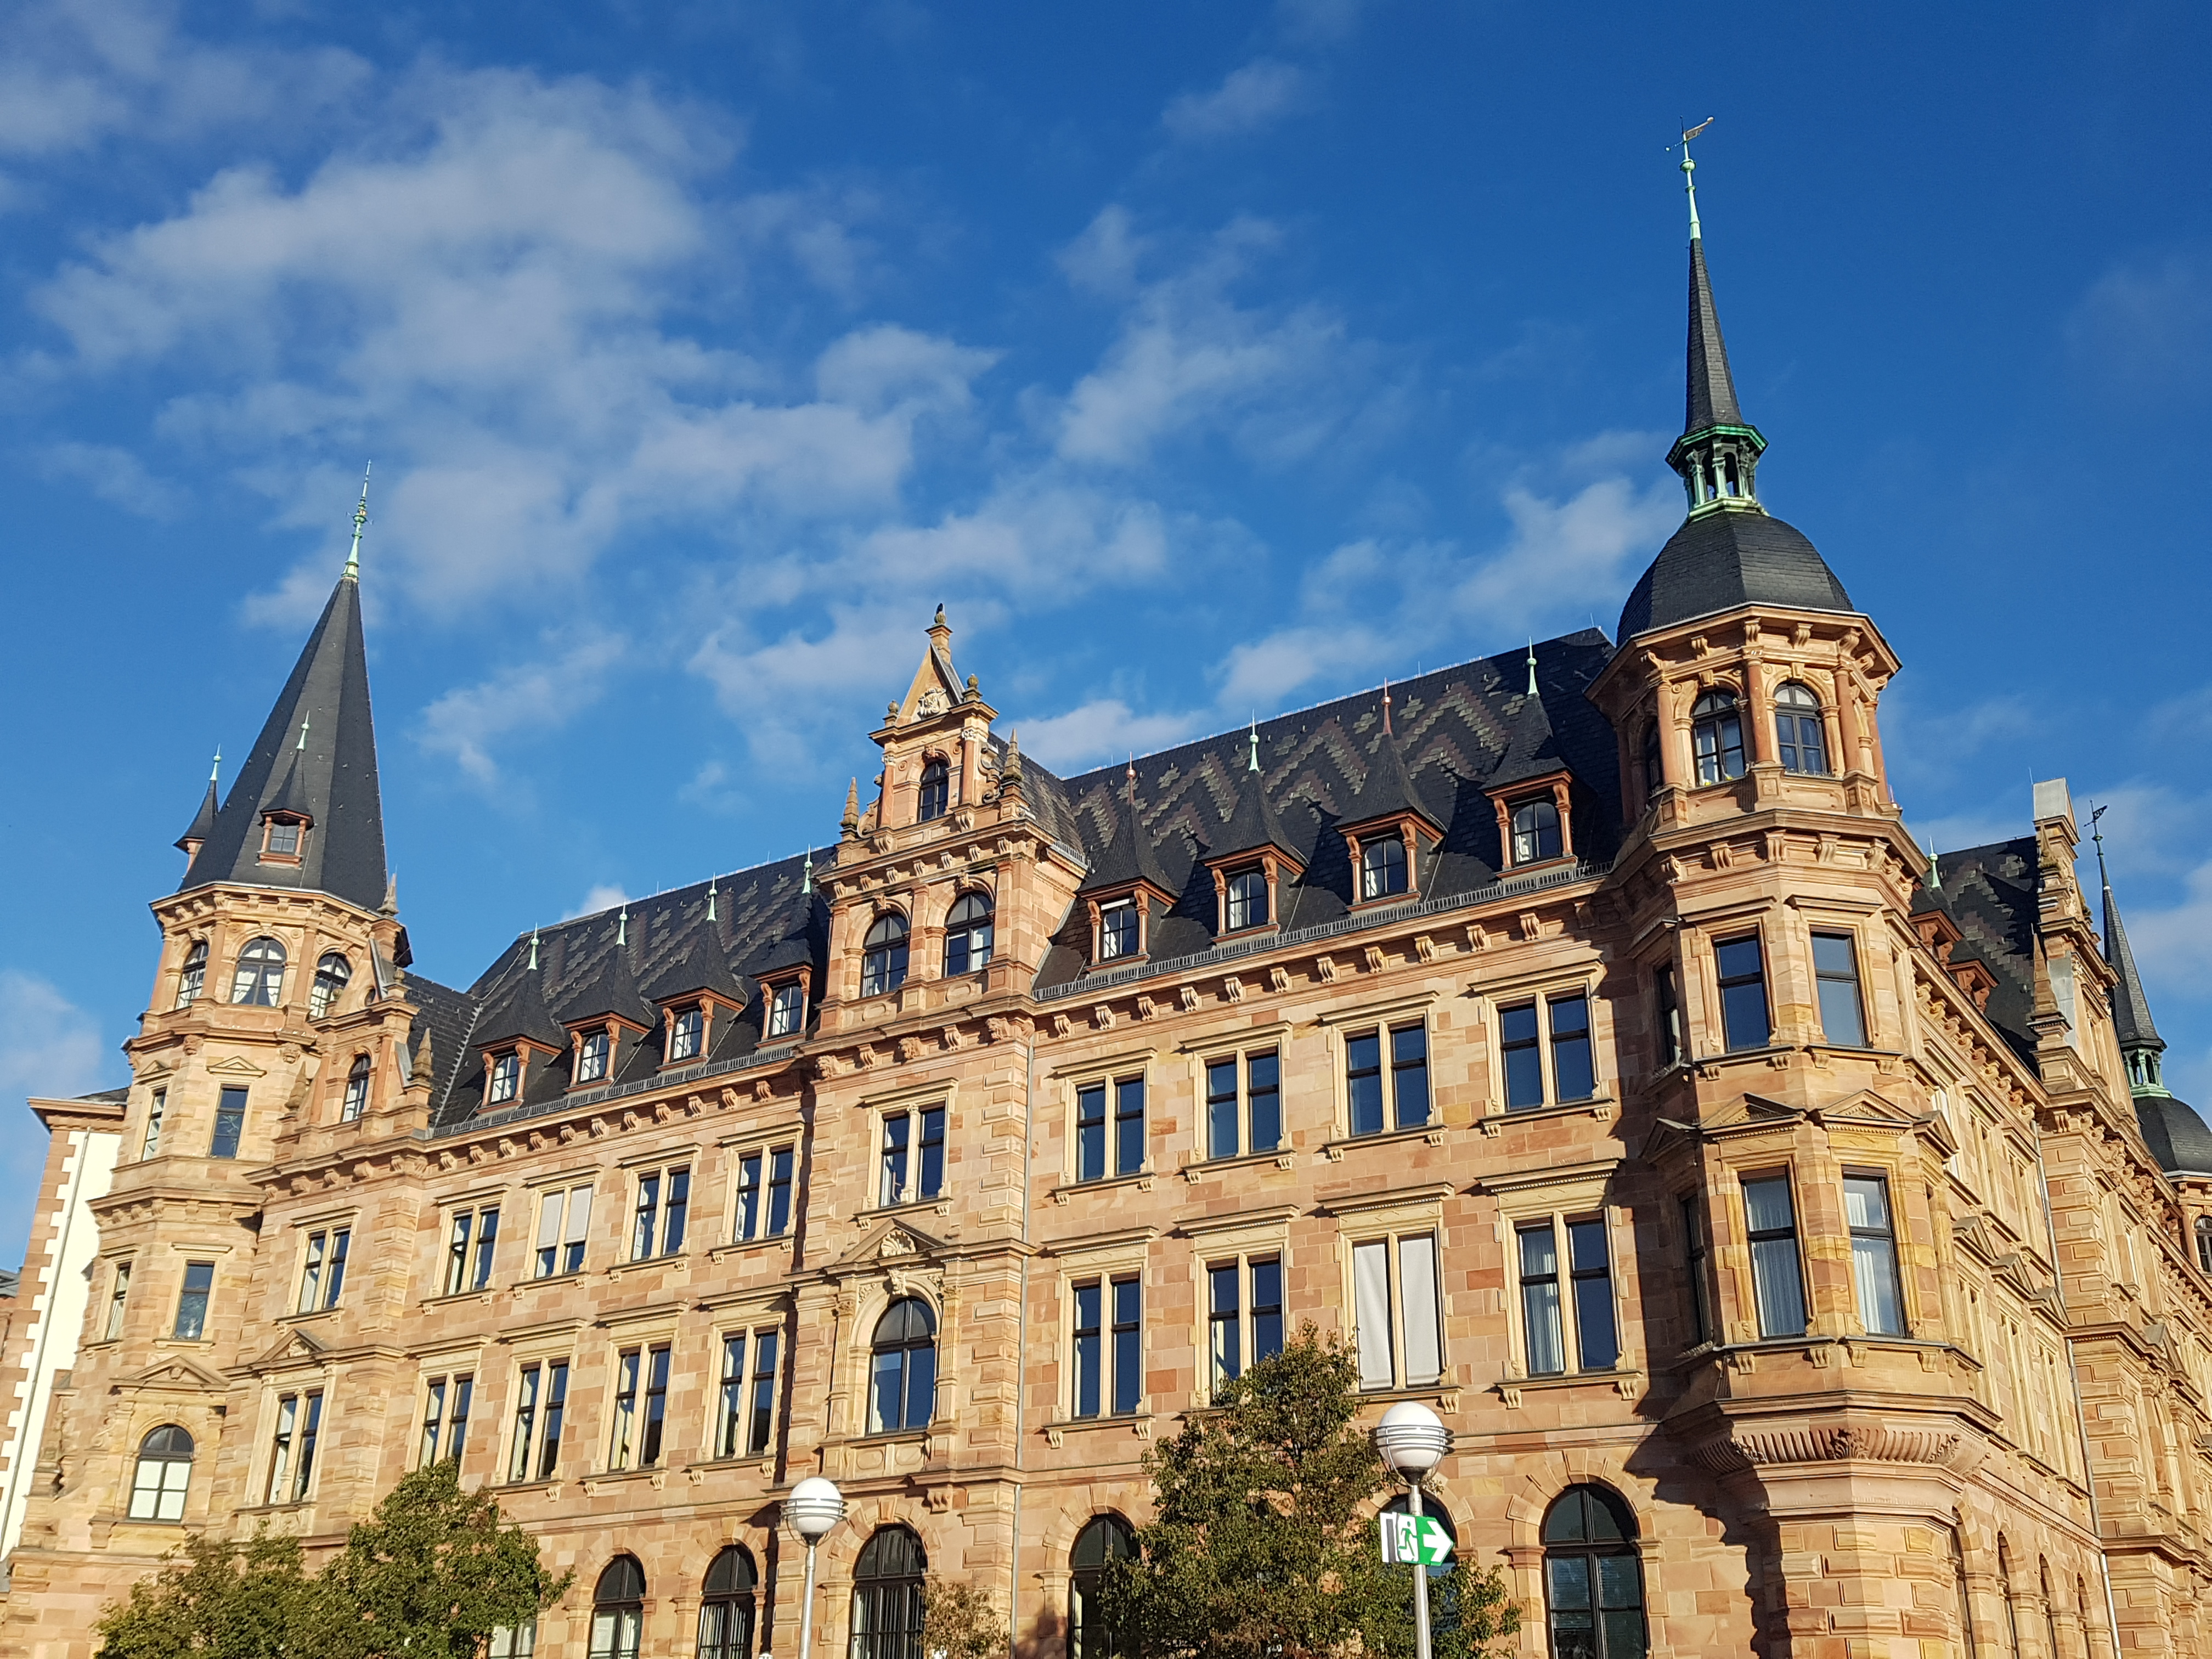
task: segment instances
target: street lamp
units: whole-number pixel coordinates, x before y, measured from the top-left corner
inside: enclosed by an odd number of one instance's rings
[[[806,1544],[807,1554],[799,1659],[810,1659],[811,1626],[816,1583],[816,1548],[820,1540],[845,1516],[846,1504],[840,1490],[828,1479],[817,1476],[799,1481],[783,1503],[784,1516]]]
[[[1450,1449],[1451,1434],[1437,1413],[1418,1402],[1404,1401],[1389,1409],[1373,1432],[1377,1449],[1386,1464],[1408,1482],[1410,1511],[1417,1524],[1423,1513],[1421,1480]],[[1418,1559],[1413,1562],[1418,1659],[1432,1659],[1425,1564]]]

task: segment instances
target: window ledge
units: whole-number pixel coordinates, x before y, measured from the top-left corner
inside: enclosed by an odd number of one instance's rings
[[[1507,1123],[1536,1121],[1585,1114],[1601,1121],[1608,1121],[1618,1112],[1619,1103],[1617,1097],[1601,1093],[1583,1100],[1547,1104],[1486,1114],[1476,1121],[1476,1126],[1485,1136],[1497,1136]]]
[[[296,1312],[278,1316],[274,1322],[283,1325],[296,1326],[333,1316],[341,1310],[337,1304],[330,1306]]]
[[[1438,1118],[1423,1125],[1381,1131],[1368,1134],[1346,1137],[1326,1143],[1321,1149],[1322,1156],[1331,1162],[1341,1162],[1349,1150],[1382,1145],[1399,1145],[1419,1139],[1433,1146],[1443,1145],[1449,1127]]]
[[[270,1516],[301,1512],[313,1508],[314,1501],[312,1498],[275,1503],[240,1506],[235,1512],[241,1515]]]
[[[854,1225],[864,1226],[883,1218],[917,1214],[927,1210],[941,1216],[949,1214],[951,1207],[949,1197],[941,1195],[924,1197],[904,1202],[865,1209],[856,1212],[853,1218]]]
[[[1443,1377],[1431,1382],[1404,1387],[1361,1389],[1356,1397],[1362,1409],[1370,1406],[1388,1407],[1402,1401],[1432,1402],[1448,1419],[1461,1412],[1462,1386]]]
[[[501,1291],[501,1286],[488,1283],[483,1285],[449,1292],[441,1292],[422,1299],[418,1305],[425,1309],[459,1304],[473,1300],[489,1305]]]
[[[1057,1205],[1066,1206],[1074,1194],[1111,1190],[1133,1186],[1138,1191],[1150,1191],[1158,1177],[1158,1171],[1147,1167],[1128,1174],[1063,1183],[1051,1190],[1051,1199]]]
[[[793,1242],[795,1232],[787,1231],[781,1234],[767,1235],[753,1238],[736,1240],[710,1248],[706,1254],[710,1263],[718,1264],[732,1255],[748,1251],[781,1245],[788,1247]]]
[[[670,1467],[664,1463],[624,1469],[597,1471],[577,1477],[578,1485],[586,1497],[596,1496],[604,1488],[643,1483],[656,1490],[665,1488]]]
[[[173,1520],[165,1520],[149,1516],[132,1516],[126,1514],[117,1514],[104,1517],[114,1527],[138,1527],[165,1529],[180,1529],[196,1523],[182,1517]]]
[[[1286,1170],[1295,1168],[1297,1158],[1295,1149],[1286,1143],[1275,1148],[1227,1157],[1191,1161],[1176,1170],[1188,1183],[1194,1185],[1213,1176],[1271,1164]]]
[[[1154,1437],[1154,1415],[1146,1410],[1135,1413],[1059,1419],[1044,1425],[1042,1431],[1053,1448],[1061,1447],[1071,1432],[1079,1435],[1105,1431],[1124,1431],[1147,1442]]]
[[[879,1431],[856,1437],[856,1443],[874,1445],[904,1443],[923,1444],[927,1443],[935,1425],[932,1423],[918,1426],[890,1431]]]
[[[591,1270],[587,1268],[580,1268],[568,1272],[533,1277],[517,1282],[510,1287],[516,1291],[526,1291],[537,1286],[582,1281],[589,1277]]]
[[[612,1279],[658,1267],[662,1268],[687,1266],[690,1258],[686,1251],[679,1250],[673,1253],[611,1264],[605,1271]]]
[[[194,1350],[203,1350],[213,1347],[213,1339],[206,1337],[186,1338],[173,1336],[155,1339],[152,1346],[156,1348],[179,1348]]]
[[[1492,1388],[1510,1410],[1522,1407],[1524,1395],[1529,1392],[1545,1393],[1563,1391],[1596,1384],[1613,1389],[1624,1400],[1634,1401],[1644,1388],[1647,1378],[1642,1370],[1615,1367],[1533,1376],[1502,1378]]]

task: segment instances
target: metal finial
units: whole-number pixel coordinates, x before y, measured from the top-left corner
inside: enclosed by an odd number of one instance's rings
[[[219,780],[222,755],[219,747],[215,753],[210,779],[211,784],[217,783]]]
[[[295,747],[295,750],[303,752],[306,747],[312,716],[311,709],[303,717],[301,731]]]
[[[802,869],[802,894],[811,895],[813,890],[811,842],[806,848]]]
[[[1382,702],[1384,730],[1386,737],[1394,735],[1392,723],[1392,705],[1387,677],[1382,686]]]
[[[1256,774],[1261,771],[1259,750],[1259,740],[1256,729],[1256,716],[1255,716],[1251,726],[1249,736],[1249,757],[1247,769],[1251,773]]]
[[[1533,696],[1538,695],[1537,672],[1538,663],[1531,639],[1528,645],[1526,663],[1528,673],[1527,695]]]
[[[530,955],[528,965],[530,969],[534,970],[538,968],[539,932],[534,926],[530,942]]]
[[[1682,158],[1680,167],[1686,178],[1686,191],[1688,196],[1691,240],[1695,241],[1702,240],[1694,190],[1694,176],[1695,164],[1689,153],[1689,144],[1712,124],[1714,118],[1710,116],[1695,126],[1684,128],[1676,143],[1668,147],[1670,150],[1678,148],[1682,151]]]
[[[357,580],[359,573],[359,555],[362,532],[368,518],[367,504],[371,463],[365,465],[362,489],[354,518],[351,545],[343,573],[344,579]]]
[[[2109,880],[2101,844],[2102,839],[2099,822],[2108,809],[2108,805],[2096,805],[2093,804],[2090,817],[2092,830],[2091,838],[2095,845],[2100,868],[2100,885],[2109,890]]]
[[[625,902],[621,908],[618,917],[617,946],[626,946],[627,939],[627,907]]]
[[[1136,801],[1137,776],[1133,764],[1133,751],[1130,751],[1125,775],[1125,784],[1127,800],[1133,806]]]
[[[716,887],[714,881],[710,880],[707,915],[707,920],[713,922],[717,921]]]

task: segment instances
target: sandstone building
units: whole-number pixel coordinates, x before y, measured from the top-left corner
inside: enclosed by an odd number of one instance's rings
[[[349,563],[239,777],[191,823],[125,1091],[37,1103],[52,1150],[6,1353],[4,1655],[89,1659],[95,1614],[191,1529],[281,1528],[325,1549],[411,1466],[449,1455],[578,1577],[564,1602],[495,1651],[609,1659],[796,1652],[803,1553],[777,1517],[796,1480],[827,1474],[852,1506],[823,1547],[815,1640],[854,1659],[910,1659],[913,1585],[924,1568],[988,1588],[1033,1659],[1109,1652],[1085,1583],[1147,1504],[1139,1458],[1213,1387],[1306,1321],[1353,1341],[1373,1404],[1428,1401],[1455,1432],[1436,1487],[1462,1549],[1508,1565],[1531,1655],[2106,1659],[2212,1650],[2212,1133],[2161,1084],[2160,1045],[2108,885],[2093,903],[2074,875],[2079,824],[2063,782],[2039,784],[2018,838],[1929,859],[1906,834],[1887,779],[1879,706],[1899,660],[1807,538],[1764,509],[1755,483],[1765,439],[1738,407],[1698,240],[1692,240],[1684,523],[1634,587],[1613,640],[1591,629],[1075,778],[1024,760],[939,618],[878,730],[882,772],[819,860],[784,860],[520,937],[465,990],[418,976],[388,883],[356,568]]]

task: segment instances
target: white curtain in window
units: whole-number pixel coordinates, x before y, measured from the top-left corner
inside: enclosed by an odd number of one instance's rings
[[[593,1189],[588,1186],[579,1186],[570,1190],[564,1242],[570,1244],[580,1243],[587,1239]]]
[[[562,1192],[557,1189],[545,1194],[542,1200],[536,1246],[541,1251],[555,1248],[560,1241],[564,1196]]]
[[[1360,1382],[1362,1388],[1389,1388],[1395,1382],[1387,1241],[1377,1241],[1355,1245],[1353,1252],[1356,1333]]]
[[[1432,1381],[1441,1375],[1440,1322],[1435,1237],[1429,1233],[1402,1237],[1398,1243],[1405,1335],[1405,1380],[1408,1385]]]

